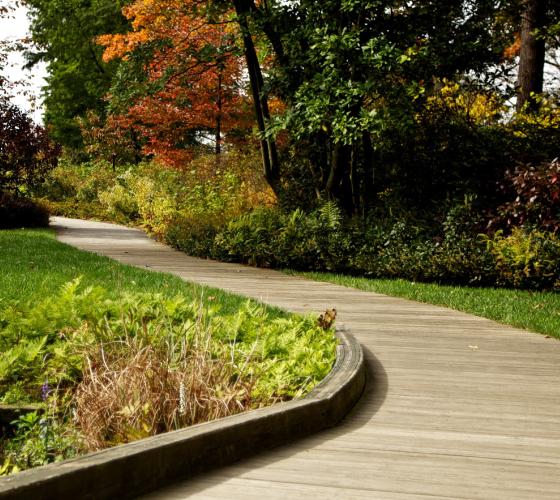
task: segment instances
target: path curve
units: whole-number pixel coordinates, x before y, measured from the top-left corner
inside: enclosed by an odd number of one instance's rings
[[[335,306],[340,320],[364,346],[370,375],[365,395],[353,412],[337,427],[149,495],[145,499],[215,498],[274,499],[313,497],[345,499],[358,498],[395,500],[423,498],[476,499],[560,499],[560,342],[452,310],[285,275],[278,272],[192,258],[149,239],[141,231],[111,224],[52,218],[60,241],[134,265],[176,274],[182,278],[220,288],[298,312],[320,311]]]

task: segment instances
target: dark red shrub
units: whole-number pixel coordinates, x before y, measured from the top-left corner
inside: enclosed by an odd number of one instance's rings
[[[29,198],[23,197],[16,197],[10,194],[0,192],[0,229],[8,229],[28,227],[44,227],[49,225],[49,214],[47,208],[41,204]]]
[[[5,98],[0,98],[0,191],[9,192],[17,196],[29,193],[38,184],[42,182],[49,170],[55,166],[61,149],[51,141],[45,128],[35,124],[28,115],[12,104]]]
[[[512,190],[515,199],[500,206],[498,210],[499,218],[509,227],[521,226],[529,224],[553,232],[559,232],[560,228],[560,162],[557,158],[552,161],[535,166],[531,165],[520,165],[512,172],[506,172],[506,183]]]

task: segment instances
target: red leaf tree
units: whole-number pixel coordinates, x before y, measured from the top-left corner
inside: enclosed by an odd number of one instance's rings
[[[126,120],[113,120],[113,123],[129,123],[143,140],[143,153],[156,156],[168,164],[179,167],[191,158],[197,149],[212,146],[216,154],[221,153],[224,142],[235,137],[235,132],[252,127],[250,107],[242,88],[242,62],[233,31],[235,24],[230,22],[228,12],[213,19],[197,9],[197,1],[171,0],[137,0],[122,10],[132,25],[132,31],[126,34],[104,35],[97,40],[105,47],[104,60],[119,58],[125,61],[140,50],[150,54],[142,67],[146,73],[146,91],[133,99],[125,113]]]

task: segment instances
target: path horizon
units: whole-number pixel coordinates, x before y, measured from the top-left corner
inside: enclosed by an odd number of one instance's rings
[[[450,309],[290,276],[281,272],[194,258],[149,239],[142,231],[112,224],[54,217],[51,222],[59,241],[133,265],[177,275],[186,280],[219,288],[295,312],[320,312],[333,307],[338,311],[337,323],[345,325],[363,346],[368,368],[368,381],[361,401],[338,426],[149,494],[144,499],[218,498],[237,499],[313,498],[410,500],[418,498],[457,499],[560,500],[560,341]]]

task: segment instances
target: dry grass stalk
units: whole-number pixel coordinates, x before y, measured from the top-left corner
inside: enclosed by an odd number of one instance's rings
[[[158,349],[133,339],[116,348],[102,349],[87,356],[87,368],[75,394],[75,422],[83,435],[89,450],[101,449],[114,444],[127,442],[163,432],[245,411],[251,407],[252,377],[244,376],[243,372],[225,355],[217,359],[212,357],[208,341],[196,342],[188,348],[183,344],[178,361],[171,358],[169,349]]]

